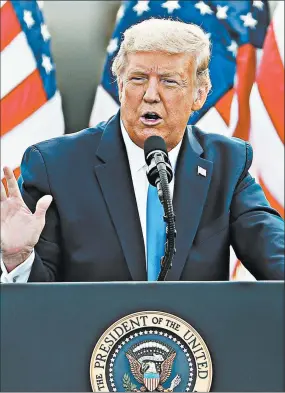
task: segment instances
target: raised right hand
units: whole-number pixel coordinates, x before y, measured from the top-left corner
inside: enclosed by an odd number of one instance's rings
[[[36,210],[34,214],[29,210],[22,197],[15,177],[12,170],[8,167],[4,167],[4,174],[7,181],[8,194],[2,182],[1,183],[1,242],[2,258],[8,271],[12,270],[27,259],[38,241],[45,224],[45,214],[52,201],[52,195],[46,195],[37,201]]]

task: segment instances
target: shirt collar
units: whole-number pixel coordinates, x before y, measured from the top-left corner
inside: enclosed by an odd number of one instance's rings
[[[144,150],[138,146],[132,141],[127,132],[121,119],[120,118],[120,123],[123,139],[125,144],[129,162],[130,166],[134,171],[138,171],[146,164],[144,154]],[[182,139],[168,154],[170,162],[174,172],[175,172],[177,160],[180,149],[182,143]]]

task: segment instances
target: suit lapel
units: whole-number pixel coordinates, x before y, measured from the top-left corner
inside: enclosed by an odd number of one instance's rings
[[[115,117],[111,119],[102,135],[101,141],[97,151],[97,156],[102,160],[102,164],[96,165],[95,169],[96,175],[115,227],[132,277],[134,281],[146,280],[146,265],[143,238],[130,170],[124,143],[121,134],[119,122],[119,112]]]
[[[206,199],[212,173],[213,163],[200,157],[203,151],[202,148],[193,134],[190,126],[185,134],[178,160],[175,174],[174,205],[174,211],[176,215],[176,228],[177,232],[176,243],[176,253],[173,260],[173,265],[167,276],[167,281],[175,281],[179,280],[196,233]],[[198,167],[206,170],[206,177],[198,173]]]
[[[103,134],[96,155],[103,162],[95,167],[95,172],[117,233],[133,280],[137,281],[146,280],[146,265],[143,238],[130,170],[124,143],[121,134],[118,113],[107,125]],[[212,173],[213,163],[200,157],[203,152],[202,148],[193,133],[189,126],[184,138],[176,167],[174,197],[174,211],[176,215],[176,227],[177,231],[176,246],[177,251],[174,257],[173,266],[167,276],[167,281],[176,281],[180,279],[186,260],[197,230],[207,195]],[[198,175],[198,167],[206,170],[206,176]]]

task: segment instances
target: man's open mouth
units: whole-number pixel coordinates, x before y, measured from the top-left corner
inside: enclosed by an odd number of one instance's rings
[[[161,122],[162,120],[162,119],[159,114],[158,114],[155,112],[146,112],[141,116],[141,120],[144,124],[149,125],[157,124]]]

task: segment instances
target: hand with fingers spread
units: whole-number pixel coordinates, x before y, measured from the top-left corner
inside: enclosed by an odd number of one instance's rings
[[[37,201],[36,210],[34,214],[29,210],[22,197],[15,177],[12,170],[8,167],[4,167],[4,174],[7,181],[8,193],[1,181],[1,242],[2,258],[8,271],[12,270],[27,259],[38,241],[45,224],[45,218],[46,212],[52,201],[52,195],[46,195]]]

